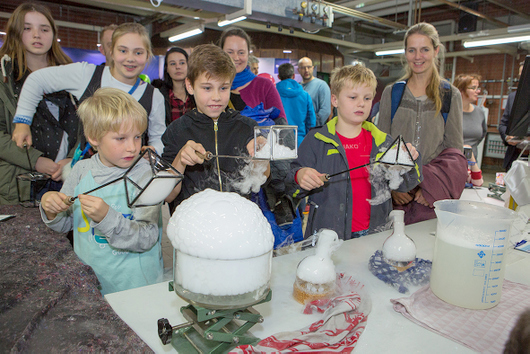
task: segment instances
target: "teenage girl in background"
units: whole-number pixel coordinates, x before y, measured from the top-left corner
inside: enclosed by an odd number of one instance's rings
[[[62,166],[70,162],[66,155],[76,145],[78,121],[75,111],[75,104],[70,96],[64,92],[46,96],[46,100],[41,96],[36,100],[31,117],[34,122],[32,129],[34,140],[34,146],[21,149],[11,140],[14,127],[12,123],[21,89],[29,74],[47,67],[72,63],[71,59],[63,52],[57,41],[57,29],[49,9],[39,4],[31,3],[24,3],[17,7],[9,19],[7,25],[5,41],[0,49],[1,64],[0,97],[0,204],[16,204],[20,199],[16,181],[16,175],[33,171],[49,174],[53,181],[60,181]],[[21,183],[20,196],[21,200],[28,200],[30,196],[30,183]],[[61,186],[52,184],[49,188],[58,190]],[[50,93],[60,90],[51,90]]]
[[[109,66],[101,67],[84,62],[42,70],[29,76],[21,93],[14,121],[16,127],[13,133],[13,139],[20,148],[26,142],[31,146],[32,138],[29,128],[36,106],[44,94],[61,90],[65,90],[71,93],[81,102],[86,98],[91,96],[98,87],[113,87],[129,93],[148,111],[148,137],[147,144],[155,148],[160,155],[163,151],[163,145],[161,141],[161,136],[165,130],[165,112],[164,99],[161,93],[151,85],[144,82],[138,77],[145,67],[148,61],[152,57],[151,42],[146,30],[140,23],[124,23],[116,28],[112,37],[112,60]]]
[[[164,69],[164,78],[153,80],[153,85],[159,89],[165,99],[166,121],[166,125],[169,125],[172,121],[177,119],[195,107],[195,103],[193,95],[189,95],[185,87],[185,79],[187,75],[188,67],[188,54],[184,49],[177,47],[172,47],[167,52],[165,56]]]

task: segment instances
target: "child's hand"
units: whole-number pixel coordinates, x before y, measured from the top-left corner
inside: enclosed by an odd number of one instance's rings
[[[60,175],[62,166],[60,166],[52,160],[48,158],[40,156],[37,160],[35,167],[36,170],[41,173],[45,173],[51,175],[53,179],[54,174],[59,173],[59,177]]]
[[[411,155],[413,160],[416,160],[419,156],[419,154],[415,147],[410,143],[406,143],[406,147],[407,147]]]
[[[308,190],[312,190],[320,187],[324,185],[321,177],[323,177],[326,175],[323,173],[319,173],[316,169],[304,167],[297,171],[296,177],[297,181],[301,188]]]
[[[57,171],[52,174],[51,176],[52,180],[57,181],[61,181],[62,179],[62,175],[64,166],[70,164],[72,160],[71,158],[67,158],[57,162],[58,167]]]
[[[147,145],[146,146],[142,146],[141,149],[141,153],[142,153],[147,149],[149,148],[150,149],[154,152],[156,152],[156,150],[153,146]],[[143,158],[147,159],[149,158],[147,154],[143,156],[145,157]]]
[[[255,153],[255,150],[258,151],[267,143],[267,139],[266,138],[262,136],[258,136],[256,139],[252,139],[247,145],[247,150],[250,156],[254,157]],[[256,141],[257,139],[257,147],[255,147]]]
[[[421,188],[418,188],[414,196],[414,200],[418,203],[428,207],[433,208],[433,206],[429,204],[429,203],[425,198],[423,195],[422,190]]]
[[[406,192],[400,192],[392,190],[391,193],[394,203],[394,204],[401,205],[405,205],[409,203],[413,200],[413,196],[410,194]]]
[[[41,205],[48,219],[49,220],[53,220],[59,213],[67,210],[71,205],[64,202],[69,197],[62,193],[54,191],[52,191],[44,194],[41,199]]]
[[[26,124],[20,123],[16,123],[15,128],[12,134],[12,140],[16,142],[17,146],[21,148],[25,148],[24,142],[25,143],[29,146],[33,145],[32,144],[32,138],[30,128],[30,126]]]
[[[78,196],[81,206],[81,207],[86,216],[90,217],[94,221],[97,223],[101,222],[108,212],[109,208],[108,204],[105,203],[101,198],[89,195],[84,195],[82,194]]]
[[[191,140],[189,140],[181,149],[175,158],[172,165],[181,173],[184,173],[186,166],[192,166],[198,164],[202,164],[205,160],[199,156],[197,152],[204,156],[206,155],[206,151],[202,145]]]

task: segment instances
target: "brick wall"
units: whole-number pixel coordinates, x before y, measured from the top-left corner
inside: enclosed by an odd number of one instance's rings
[[[117,13],[112,11],[104,11],[92,8],[72,5],[63,5],[61,1],[50,1],[40,2],[49,8],[55,21],[65,21],[69,22],[103,27],[111,23],[121,24],[121,23],[134,21],[134,17],[129,15]],[[97,32],[73,28],[61,27],[59,25],[58,37],[61,41],[61,46],[73,48],[84,49],[97,50],[98,36]],[[21,2],[18,0],[2,0],[0,3],[0,12],[12,13]],[[0,29],[5,30],[8,18],[0,18]]]

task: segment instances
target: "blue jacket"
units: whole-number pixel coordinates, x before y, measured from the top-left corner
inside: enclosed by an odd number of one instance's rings
[[[315,127],[316,122],[316,118],[311,97],[303,88],[299,83],[292,79],[286,79],[277,83],[276,86],[281,98],[287,118],[289,124],[298,126],[298,146],[300,145],[310,128]]]
[[[339,238],[347,240],[351,238],[352,212],[352,191],[349,172],[332,177],[323,187],[310,191],[303,190],[294,180],[295,173],[302,167],[310,167],[315,169],[319,172],[331,174],[349,169],[345,151],[336,132],[337,116],[323,126],[310,131],[298,151],[298,158],[291,163],[291,169],[286,181],[294,198],[301,198],[309,195],[310,209],[305,235],[307,237],[322,228],[332,229],[338,234]],[[369,233],[381,231],[385,228],[388,216],[392,208],[392,202],[389,191],[388,180],[380,173],[371,173],[370,178],[372,199],[380,198],[385,200],[371,207]],[[393,139],[387,134],[380,131],[374,124],[365,121],[361,126],[372,134],[372,146],[370,160],[376,161],[392,143]],[[416,161],[416,167],[402,175],[403,181],[397,190],[401,192],[406,192],[412,189],[422,181],[421,162],[419,157]]]

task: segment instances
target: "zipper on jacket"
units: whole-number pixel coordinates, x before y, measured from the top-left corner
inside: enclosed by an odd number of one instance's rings
[[[418,148],[419,148],[420,144],[421,124],[420,119],[421,112],[420,111],[421,107],[421,103],[417,100],[416,99],[417,106],[416,113],[417,111],[416,117],[414,134],[413,145]]]
[[[218,118],[214,120],[214,124],[215,148],[215,155],[219,155],[218,146],[218,138],[217,134],[218,130]],[[222,185],[222,181],[221,176],[219,162],[219,157],[216,157],[217,169],[219,181],[219,186],[221,193],[223,190]]]

